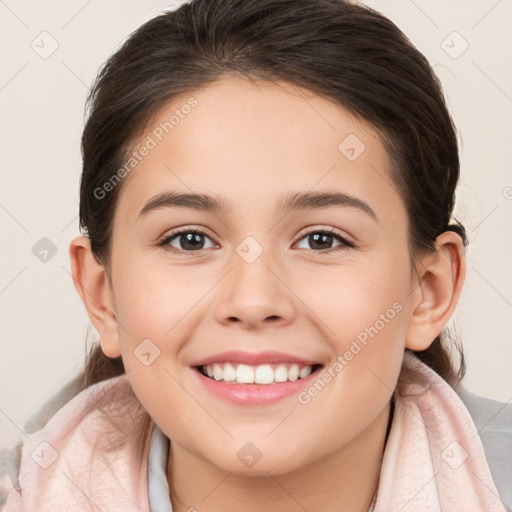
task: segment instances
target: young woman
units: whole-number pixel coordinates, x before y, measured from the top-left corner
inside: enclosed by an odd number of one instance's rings
[[[61,407],[43,420],[27,443],[19,444],[4,511],[26,510],[277,511],[504,511],[511,504],[505,483],[511,472],[505,448],[512,438],[503,426],[503,414],[495,414],[490,424],[505,433],[484,440],[477,427],[479,411],[493,407],[510,414],[510,408],[465,392],[459,383],[465,370],[463,356],[455,368],[443,330],[456,307],[465,276],[465,229],[452,218],[459,163],[456,134],[438,82],[427,61],[392,22],[371,9],[340,0],[195,0],[143,24],[105,64],[91,92],[89,117],[84,130],[80,214],[84,234],[70,243],[74,284],[101,338]]]

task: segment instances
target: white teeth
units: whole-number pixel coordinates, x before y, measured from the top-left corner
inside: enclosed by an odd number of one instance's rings
[[[275,377],[274,377],[276,382],[286,382],[288,379],[288,372],[285,366],[281,365],[276,368],[275,373]]]
[[[275,365],[265,364],[256,366],[252,366],[244,364],[215,363],[202,368],[208,376],[218,381],[234,382],[242,384],[266,384],[279,383],[289,381],[294,381],[300,378],[304,378],[311,374],[312,370],[312,365],[299,366],[298,364],[283,364]]]
[[[221,367],[217,364],[214,364],[213,367],[213,378],[218,381],[219,380],[223,379],[223,371]]]
[[[274,382],[274,373],[270,365],[261,365],[256,368],[255,377],[254,381],[258,384],[268,384]]]
[[[304,367],[300,370],[299,375],[300,378],[304,378],[311,374],[312,370],[311,366],[307,366],[305,367]]]
[[[288,378],[290,381],[294,381],[298,379],[299,375],[299,366],[295,364],[296,365],[292,365],[292,366],[288,372]]]
[[[241,364],[237,366],[236,375],[236,381],[240,383],[254,383],[254,370],[248,365]]]
[[[232,381],[236,380],[236,370],[230,363],[224,365],[223,376],[223,380],[226,381]]]

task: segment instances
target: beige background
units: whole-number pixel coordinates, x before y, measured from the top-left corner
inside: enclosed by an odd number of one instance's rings
[[[101,64],[132,30],[172,4],[158,0],[62,1],[25,2],[20,0],[1,0],[0,5],[0,37],[2,48],[0,67],[1,164],[0,221],[2,252],[0,271],[1,350],[0,367],[0,446],[11,446],[22,434],[21,427],[25,419],[79,370],[83,362],[88,318],[71,281],[68,248],[70,240],[78,234],[78,193],[81,164],[80,147],[84,103],[88,88]],[[511,150],[512,78],[509,50],[512,46],[512,2],[508,0],[414,0],[364,2],[389,16],[430,60],[443,84],[461,140],[462,179],[457,202],[457,215],[465,224],[471,237],[466,285],[454,321],[464,343],[469,368],[464,384],[475,392],[503,401],[512,400],[512,346],[510,335],[512,324],[512,242],[511,231],[512,195]],[[31,250],[45,236],[55,245],[56,254],[43,264]],[[55,52],[44,60],[30,45],[43,52],[58,44]]]

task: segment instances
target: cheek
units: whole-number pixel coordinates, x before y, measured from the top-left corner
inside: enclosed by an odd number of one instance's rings
[[[388,333],[395,335],[403,334],[406,317],[405,311],[410,291],[410,283],[404,270],[408,265],[408,259],[395,255],[382,254],[380,258],[376,258],[369,264],[359,263],[340,266],[336,269],[331,268],[320,269],[314,279],[308,278],[301,282],[297,281],[295,290],[304,297],[304,300],[310,308],[324,323],[328,337],[336,342],[336,348],[343,349],[347,342],[358,337],[363,340],[368,329],[374,325],[381,335]]]
[[[187,314],[206,290],[202,290],[203,286],[183,277],[186,273],[186,269],[173,269],[163,264],[153,266],[147,257],[125,254],[117,260],[117,274],[114,278],[116,286],[116,313],[121,326],[119,329],[123,362],[132,388],[138,399],[154,420],[161,425],[173,425],[173,432],[184,446],[187,442],[187,423],[198,414],[198,407],[180,383],[184,377],[178,363],[181,348],[191,330],[192,314]],[[179,417],[172,413],[177,410],[181,411]]]
[[[410,291],[410,283],[408,277],[409,259],[407,254],[384,254],[379,258],[375,258],[372,265],[353,265],[331,273],[329,279],[315,280],[316,286],[305,301],[321,320],[324,327],[324,335],[333,350],[333,360],[338,359],[339,365],[333,369],[333,374],[342,377],[335,379],[342,388],[351,390],[367,403],[371,400],[376,385],[381,388],[382,394],[377,400],[381,401],[389,395],[389,390],[394,388],[402,360],[405,344],[408,321],[408,298]]]
[[[201,297],[206,292],[201,288],[206,288],[206,284],[197,283],[193,284],[193,280],[186,277],[186,268],[174,269],[163,264],[156,265],[141,258],[128,258],[124,258],[118,268],[115,303],[117,316],[134,344],[138,339],[151,338],[158,340],[166,338],[173,326],[178,323]]]

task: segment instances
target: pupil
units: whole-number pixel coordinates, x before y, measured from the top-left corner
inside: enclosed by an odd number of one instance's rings
[[[197,250],[201,246],[203,241],[202,239],[202,235],[198,233],[188,233],[180,235],[180,242],[181,246],[185,249]]]
[[[322,243],[330,246],[330,242],[332,242],[332,235],[321,233],[315,234],[317,233],[309,235],[309,240],[310,246],[314,249],[318,249],[327,248],[324,244],[322,247]],[[320,245],[319,247],[315,247],[315,245]]]

